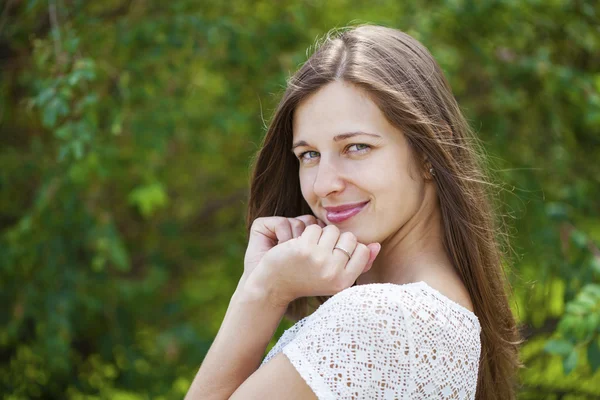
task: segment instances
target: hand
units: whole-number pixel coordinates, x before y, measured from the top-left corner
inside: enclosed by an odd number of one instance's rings
[[[265,253],[275,246],[291,239],[299,237],[303,232],[307,226],[316,224],[323,228],[326,224],[312,215],[303,215],[295,218],[277,217],[264,217],[255,219],[250,230],[249,241],[244,260],[244,274],[249,275],[260,262]]]
[[[264,254],[260,262],[248,279],[248,283],[251,290],[259,290],[267,296],[272,304],[277,307],[284,307],[296,298],[309,296],[332,295],[351,286],[361,274],[369,270],[381,248],[380,243],[372,243],[368,245],[357,242],[357,238],[350,232],[341,233],[335,225],[330,225],[323,228],[318,225],[314,224],[306,227],[299,237],[290,239],[273,247]],[[350,259],[343,251],[333,248],[337,245],[348,251],[351,255]]]

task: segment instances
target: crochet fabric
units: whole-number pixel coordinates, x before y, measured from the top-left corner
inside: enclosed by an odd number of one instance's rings
[[[299,321],[284,333],[262,362],[261,366],[280,352],[284,353],[320,400],[357,399],[475,399],[478,367],[481,348],[480,339],[481,328],[477,317],[472,312],[452,301],[422,281],[403,285],[377,283],[354,286],[337,293],[320,306],[314,313]]]

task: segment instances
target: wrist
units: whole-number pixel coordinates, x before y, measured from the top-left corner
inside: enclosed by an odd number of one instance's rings
[[[269,308],[285,312],[288,305],[293,299],[289,299],[281,294],[276,288],[268,284],[265,279],[259,279],[256,269],[253,273],[249,274],[244,273],[233,296],[235,296],[242,301],[247,302],[257,303]]]

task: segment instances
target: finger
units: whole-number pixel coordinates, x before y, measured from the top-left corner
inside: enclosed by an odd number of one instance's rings
[[[276,244],[280,237],[284,237],[285,233],[283,233],[284,229],[279,225],[283,223],[290,225],[286,218],[282,217],[259,217],[254,220],[251,229],[250,234],[250,238],[263,238],[265,237],[271,240]]]
[[[329,225],[324,228],[318,243],[320,247],[322,247],[330,251],[331,251],[337,242],[339,238],[340,234],[339,228],[334,225]]]
[[[316,224],[313,224],[306,227],[303,232],[299,239],[301,241],[306,244],[311,244],[313,245],[318,243],[322,234],[322,228]]]
[[[305,222],[297,218],[288,218],[288,220],[290,224],[293,238],[296,238],[300,236],[306,227]]]
[[[317,218],[315,216],[308,214],[307,215],[303,215],[296,217],[295,218],[300,220],[304,222],[305,226],[308,226],[313,224],[317,224],[318,222]]]
[[[332,251],[335,264],[344,267],[351,258],[357,244],[357,240],[355,235],[350,232],[343,232],[340,236],[337,242]],[[346,251],[350,254],[348,255],[343,251],[337,248],[339,247]]]
[[[367,246],[370,250],[370,254],[369,259],[367,265],[367,269],[362,272],[366,272],[369,268],[370,269],[373,264],[374,261],[380,252],[381,250],[381,244],[377,243],[372,243]]]
[[[275,233],[278,243],[282,243],[287,241],[293,238],[292,229],[290,223],[287,218],[283,217],[276,218],[268,218],[265,222],[265,227],[271,231]]]
[[[322,227],[323,229],[326,225],[327,227],[327,224],[321,220],[319,219],[317,219],[317,221],[318,225]]]
[[[358,243],[351,258],[346,265],[345,272],[348,278],[348,281],[354,282],[363,272],[369,261],[370,255],[370,249],[365,245],[361,243]]]

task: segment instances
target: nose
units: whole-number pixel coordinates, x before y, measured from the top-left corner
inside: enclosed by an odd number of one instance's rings
[[[321,198],[324,198],[333,193],[339,192],[343,190],[345,186],[345,182],[340,172],[339,166],[330,160],[328,161],[323,156],[319,162],[318,169],[313,185],[313,190],[316,195]]]

